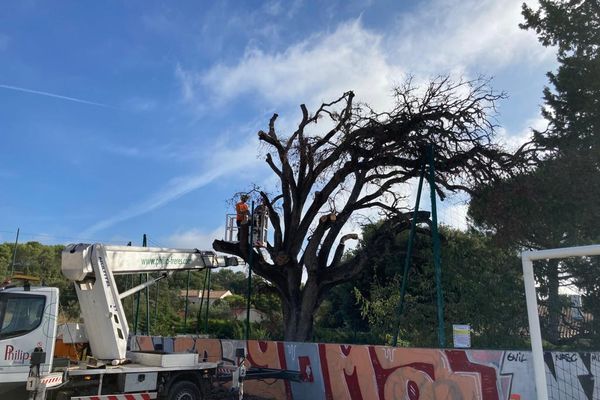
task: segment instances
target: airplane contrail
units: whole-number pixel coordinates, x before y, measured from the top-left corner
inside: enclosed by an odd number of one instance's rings
[[[41,91],[35,90],[19,87],[8,85],[0,84],[0,88],[2,88],[27,93],[41,95],[75,102],[103,107],[112,108],[112,107],[106,104],[90,101],[72,97],[65,96],[57,94]]]

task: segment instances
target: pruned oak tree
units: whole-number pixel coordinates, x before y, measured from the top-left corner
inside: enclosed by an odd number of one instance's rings
[[[447,77],[439,77],[420,89],[410,79],[394,90],[395,104],[389,112],[377,112],[363,104],[356,104],[352,91],[331,102],[322,104],[312,115],[305,105],[301,105],[302,119],[294,132],[286,137],[276,130],[277,113],[270,119],[267,131],[258,131],[258,137],[267,150],[266,162],[279,180],[278,193],[270,194],[262,190],[259,194],[269,210],[274,236],[266,248],[269,257],[254,249],[252,271],[268,280],[281,298],[285,341],[311,341],[315,312],[331,288],[354,277],[370,263],[366,253],[357,252],[354,257],[343,257],[346,240],[352,236],[342,234],[342,230],[354,215],[369,209],[379,209],[389,217],[401,211],[399,189],[414,177],[418,177],[425,149],[432,144],[435,148],[436,192],[442,198],[449,192],[461,190],[470,191],[473,186],[524,168],[531,162],[532,149],[525,145],[512,155],[493,142],[495,105],[504,94],[494,92],[486,79],[453,81]],[[246,244],[216,240],[213,244],[215,250],[236,255],[248,261],[250,252]],[[325,125],[323,132],[316,134],[315,129]]]

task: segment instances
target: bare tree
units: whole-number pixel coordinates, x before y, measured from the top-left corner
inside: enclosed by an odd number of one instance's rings
[[[285,340],[305,341],[311,339],[315,312],[331,288],[354,277],[369,264],[366,253],[357,252],[355,257],[343,258],[346,240],[353,236],[340,236],[343,228],[353,215],[374,207],[389,216],[401,213],[399,189],[412,178],[419,176],[425,149],[431,145],[435,147],[436,192],[443,198],[447,193],[462,190],[469,192],[474,185],[497,179],[514,171],[526,168],[531,161],[531,150],[525,145],[514,154],[509,154],[493,142],[495,103],[504,96],[493,91],[484,79],[454,82],[446,77],[441,77],[418,89],[410,79],[394,90],[395,106],[390,112],[377,112],[365,105],[355,104],[353,92],[347,92],[335,101],[323,104],[312,114],[301,104],[302,118],[295,132],[285,138],[276,131],[277,113],[270,119],[268,131],[258,131],[258,137],[267,147],[266,162],[279,179],[280,191],[273,195],[261,191],[260,195],[268,208],[274,232],[273,243],[267,244],[268,258],[253,248],[253,271],[270,282],[282,300]],[[248,258],[249,250],[245,243],[234,243],[216,240],[213,244],[215,250]],[[319,134],[314,134],[317,124],[326,128]],[[303,283],[303,270],[307,277]]]

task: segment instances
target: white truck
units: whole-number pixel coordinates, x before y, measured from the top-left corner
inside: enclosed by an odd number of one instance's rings
[[[143,289],[173,271],[222,267],[239,265],[236,257],[217,256],[215,252],[192,249],[171,249],[163,248],[78,244],[67,246],[62,254],[61,272],[70,280],[74,282],[89,343],[95,361],[76,365],[60,365],[53,359],[57,329],[59,289],[51,287],[16,286],[0,288],[0,400],[36,399],[107,400],[125,399],[129,400],[142,399],[198,400],[203,398],[211,379],[216,373],[219,364],[215,362],[198,362],[198,354],[164,354],[157,352],[127,352],[129,329],[122,302],[124,298]],[[159,272],[160,277],[119,294],[114,275]]]

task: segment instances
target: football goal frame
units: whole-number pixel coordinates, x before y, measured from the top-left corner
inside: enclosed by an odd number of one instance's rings
[[[525,251],[521,253],[528,318],[533,362],[536,390],[538,400],[547,400],[548,396],[543,349],[541,334],[537,300],[535,282],[533,271],[533,261],[538,260],[560,259],[573,257],[600,256],[600,245],[584,246],[552,249],[529,251]]]

